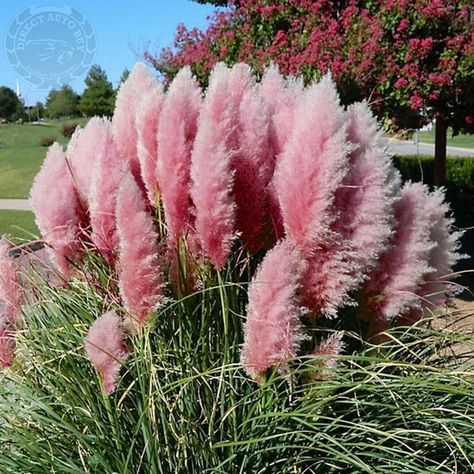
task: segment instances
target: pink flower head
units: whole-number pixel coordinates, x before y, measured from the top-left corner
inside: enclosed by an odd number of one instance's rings
[[[163,87],[159,84],[144,95],[141,101],[141,106],[137,113],[136,122],[138,137],[137,151],[140,164],[142,179],[146,189],[149,202],[152,206],[156,206],[156,196],[158,189],[158,184],[156,167],[158,154],[158,131],[160,122],[160,118],[164,100]],[[174,129],[172,133],[176,133]]]
[[[349,155],[350,167],[348,174],[344,178],[342,186],[336,191],[335,207],[340,217],[335,222],[333,227],[348,243],[348,247],[351,253],[348,257],[348,264],[351,268],[351,273],[355,284],[359,283],[375,265],[381,253],[386,249],[389,237],[392,232],[391,220],[394,198],[397,188],[397,180],[393,180],[394,172],[388,154],[384,151],[381,132],[375,119],[366,103],[361,103],[350,106],[345,114],[348,125],[348,139],[354,148]]]
[[[138,112],[141,106],[141,100],[146,94],[159,87],[155,78],[151,76],[146,67],[143,63],[137,63],[125,82],[123,82],[117,94],[115,109],[112,121],[113,133],[118,150],[125,160],[129,162],[130,170],[137,181],[141,185],[141,181],[140,164],[138,159],[137,148],[138,136],[136,124],[136,120]]]
[[[239,135],[237,142],[238,151],[235,156],[233,166],[235,170],[234,192],[237,205],[237,227],[241,235],[242,240],[248,250],[255,251],[260,247],[264,239],[262,235],[267,209],[267,188],[274,171],[274,159],[270,143],[270,118],[267,112],[265,104],[259,96],[255,84],[251,83],[238,104],[234,106],[238,112],[238,119],[237,128]]]
[[[405,314],[411,310],[420,306],[420,299],[417,293],[424,279],[432,270],[430,266],[429,259],[434,246],[430,239],[430,231],[431,223],[425,209],[425,204],[427,189],[422,183],[408,183],[402,188],[400,196],[394,207],[396,225],[388,248],[382,255],[365,288],[365,293],[367,301],[367,308],[372,315],[375,326],[386,329],[387,323],[392,321],[396,317]]]
[[[105,313],[96,320],[89,330],[85,343],[85,349],[92,364],[102,378],[104,392],[109,395],[114,391],[119,374],[120,368],[127,358],[128,354],[127,348],[125,342],[125,335],[120,318],[113,310]]]
[[[158,237],[155,230],[152,216],[148,213],[145,201],[133,177],[129,174],[125,176],[118,191],[116,215],[119,240],[119,289],[124,304],[129,312],[134,326],[138,328],[144,325],[149,314],[157,309],[163,301],[162,288],[157,241]]]
[[[301,80],[297,80],[293,78],[286,80],[280,73],[277,65],[271,64],[265,71],[259,85],[259,92],[267,108],[271,121],[271,127],[270,131],[271,139],[271,145],[275,156],[278,156],[282,151],[284,146],[290,135],[295,114],[295,109],[298,99],[303,92],[303,84]]]
[[[0,316],[0,368],[3,369],[8,367],[12,365],[14,359],[16,346],[15,341],[15,334],[14,327],[11,321],[9,321],[7,316]]]
[[[460,246],[459,240],[463,232],[452,232],[452,226],[454,222],[452,218],[448,217],[449,207],[445,200],[444,194],[442,190],[438,189],[432,193],[427,194],[425,200],[425,212],[430,225],[430,239],[434,244],[429,254],[429,265],[433,270],[425,276],[423,285],[419,293],[422,297],[422,305],[431,309],[446,303],[447,299],[457,292],[457,287],[449,281],[452,279],[453,266],[464,256],[458,253]]]
[[[258,379],[269,367],[283,365],[296,355],[301,342],[304,338],[301,325],[299,320],[300,312],[297,295],[299,286],[303,271],[303,261],[297,251],[286,241],[282,241],[267,253],[249,287],[249,300],[244,331],[244,342],[241,355],[242,362],[251,376]]]
[[[201,104],[201,90],[189,67],[181,69],[169,88],[163,107],[158,135],[159,148],[158,153],[157,172],[170,242],[175,243],[179,237],[185,236],[188,230],[188,226],[191,222],[191,200],[190,196],[191,180],[191,156],[192,148],[197,132],[197,125]]]
[[[20,284],[17,265],[10,253],[11,249],[11,246],[5,238],[0,238],[0,301],[4,302],[3,310],[6,320],[11,322],[13,324],[17,323],[21,317],[21,309],[23,298],[23,293]]]
[[[233,192],[233,171],[232,167],[235,151],[229,142],[234,135],[235,111],[229,98],[229,70],[222,64],[217,64],[213,70],[210,77],[208,90],[201,110],[198,129],[192,153],[191,174],[192,183],[191,194],[196,210],[196,219],[195,223],[196,231],[204,251],[217,268],[222,267],[230,253],[233,242],[236,237],[236,207]]]
[[[109,147],[109,128],[107,124],[107,120],[99,117],[94,117],[89,120],[84,129],[77,128],[72,137],[67,148],[66,155],[75,188],[83,204],[89,206],[90,189],[92,177],[92,173],[98,157],[101,154]]]
[[[313,351],[311,355],[318,357],[318,358],[314,363],[316,369],[315,373],[311,374],[313,378],[322,379],[330,379],[334,377],[334,372],[338,365],[338,358],[342,353],[344,346],[342,341],[343,333],[342,331],[335,331],[328,336],[320,340]]]
[[[103,129],[102,135],[104,135],[103,146],[97,150],[96,159],[93,170],[89,196],[90,210],[90,220],[92,231],[91,238],[97,249],[109,264],[113,264],[118,243],[118,239],[116,231],[115,211],[118,188],[123,177],[128,171],[128,165],[119,154],[115,145],[110,122],[106,119],[100,119],[97,125]]]
[[[63,150],[59,144],[55,143],[49,149],[41,169],[35,178],[30,194],[30,202],[36,218],[37,225],[45,241],[51,248],[52,256],[58,267],[68,277],[71,273],[70,261],[79,261],[82,254],[82,249],[79,239],[80,229],[83,218],[83,213],[70,172],[68,168]]]
[[[291,135],[278,161],[274,179],[274,183],[282,213],[286,234],[291,241],[307,249],[312,249],[316,243],[326,240],[332,223],[336,218],[332,208],[336,190],[341,184],[348,170],[348,145],[346,141],[346,126],[343,110],[340,106],[334,83],[327,75],[321,82],[310,86],[300,98],[295,114],[295,120]]]

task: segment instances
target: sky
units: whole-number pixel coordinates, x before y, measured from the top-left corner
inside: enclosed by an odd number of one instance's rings
[[[4,85],[16,90],[18,81],[20,91],[27,105],[31,105],[39,100],[43,101],[52,87],[53,82],[40,79],[42,89],[24,79],[28,74],[23,67],[31,67],[30,54],[34,54],[35,61],[41,59],[41,63],[34,63],[43,68],[48,61],[61,61],[55,63],[59,70],[50,65],[41,73],[54,75],[58,71],[64,75],[67,61],[76,68],[71,76],[67,75],[65,80],[79,93],[83,92],[85,75],[77,65],[82,64],[99,64],[106,72],[110,81],[116,86],[122,73],[125,68],[131,69],[146,48],[156,52],[162,47],[171,46],[177,25],[184,22],[185,26],[202,28],[207,25],[207,18],[214,10],[213,5],[203,5],[187,0],[67,0],[63,1],[45,0],[0,0],[0,86]],[[72,23],[66,23],[63,15],[54,17],[56,24],[50,14],[60,12],[70,12],[66,6],[75,7],[84,20],[83,24],[92,26],[92,30],[81,29]],[[53,56],[44,53],[53,49],[57,52],[59,47],[59,55]],[[84,31],[87,31],[87,41],[80,43]],[[66,49],[60,49],[64,43],[67,39]],[[28,46],[22,48],[22,42]],[[17,68],[11,66],[12,61]],[[34,24],[32,18],[36,18]],[[26,50],[30,56],[26,56]]]

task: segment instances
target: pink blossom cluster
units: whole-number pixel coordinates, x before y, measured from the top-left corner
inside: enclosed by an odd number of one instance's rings
[[[448,280],[457,258],[458,234],[453,233],[441,191],[431,192],[421,184],[402,185],[384,149],[378,126],[366,102],[343,108],[330,75],[305,87],[297,79],[285,79],[274,65],[268,68],[259,83],[248,65],[240,63],[230,68],[219,62],[210,73],[208,89],[203,93],[188,67],[182,70],[166,90],[139,63],[119,91],[113,120],[95,118],[74,135],[65,154],[57,143],[50,150],[30,192],[38,226],[65,278],[78,277],[85,252],[97,252],[111,268],[118,282],[116,294],[122,301],[123,311],[104,313],[90,329],[85,348],[103,381],[104,390],[109,394],[115,386],[121,363],[127,358],[126,335],[138,333],[171,294],[183,244],[194,269],[218,270],[235,263],[243,253],[261,262],[251,282],[241,361],[257,380],[270,366],[285,367],[291,359],[301,354],[301,342],[309,339],[304,321],[338,317],[345,306],[357,306],[371,320],[372,334],[398,322],[398,318],[441,304],[455,289]],[[332,362],[343,345],[339,336],[317,341],[313,354],[328,354]],[[183,285],[192,291],[193,284]]]

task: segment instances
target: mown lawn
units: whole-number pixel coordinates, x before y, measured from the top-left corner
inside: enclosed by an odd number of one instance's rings
[[[33,212],[29,211],[3,210],[0,210],[0,236],[7,234],[12,238],[12,240],[19,243],[25,240],[32,240],[34,236],[38,236],[39,232],[35,224]]]
[[[27,198],[34,177],[40,167],[48,147],[42,147],[39,143],[40,139],[47,137],[52,137],[62,144],[66,144],[68,140],[61,133],[60,127],[63,121],[52,121],[39,125],[27,124],[0,124],[0,198]],[[82,125],[86,124],[87,118],[76,118],[67,121],[73,121]]]
[[[449,128],[447,138],[447,145],[450,146],[464,148],[469,148],[474,149],[474,135],[458,135],[454,137],[452,135],[452,130]],[[435,140],[435,131],[434,127],[429,131],[420,131],[420,142],[429,143],[434,144]]]

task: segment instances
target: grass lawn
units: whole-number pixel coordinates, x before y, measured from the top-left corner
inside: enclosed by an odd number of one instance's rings
[[[26,240],[32,240],[34,236],[40,235],[34,221],[34,214],[30,211],[0,210],[0,236],[6,234],[10,235],[15,242],[20,242]]]
[[[468,135],[458,135],[454,137],[452,135],[452,130],[449,128],[447,138],[447,145],[450,146],[464,148],[470,148],[474,149],[474,134]],[[420,142],[429,143],[434,144],[435,140],[435,131],[434,127],[429,131],[420,131]]]
[[[46,137],[54,137],[60,144],[66,144],[68,140],[61,133],[60,128],[63,121],[51,121],[41,125],[26,124],[0,124],[0,198],[27,198],[33,178],[39,169],[48,147],[39,146],[39,139]],[[82,125],[86,124],[87,118],[76,118],[67,121],[73,121]]]

